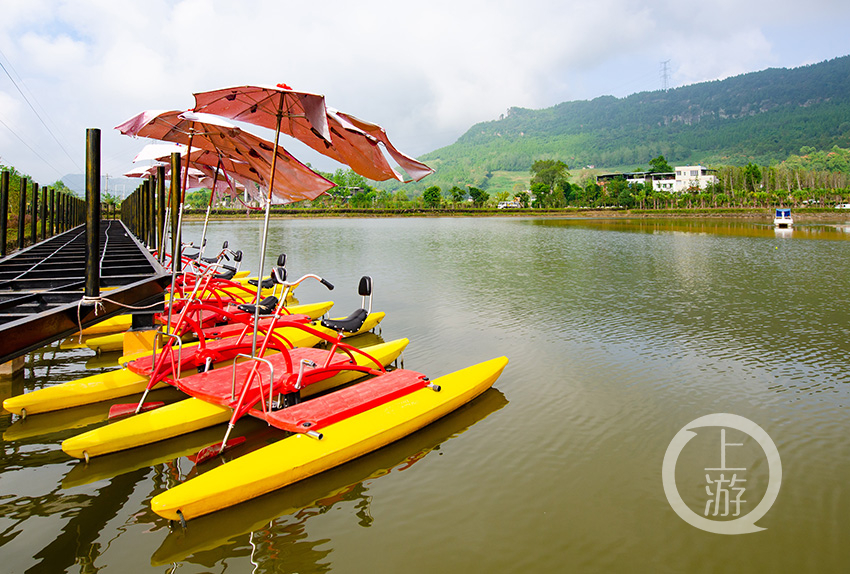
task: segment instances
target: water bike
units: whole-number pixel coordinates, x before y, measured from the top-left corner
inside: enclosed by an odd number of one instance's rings
[[[143,396],[136,410],[139,414],[66,440],[62,444],[63,450],[71,456],[85,459],[150,443],[228,421],[228,436],[238,419],[256,409],[276,410],[299,402],[305,398],[368,375],[386,375],[386,366],[398,358],[409,342],[405,338],[360,349],[346,343],[344,337],[362,332],[367,319],[376,315],[362,307],[345,319],[324,319],[321,329],[307,323],[285,323],[294,332],[302,332],[328,343],[329,349],[307,348],[292,348],[279,344],[277,331],[269,329],[256,348],[256,353],[235,353],[228,368],[205,368],[187,375],[174,369],[184,360],[173,361],[174,351],[160,359],[150,380],[171,383],[192,398],[142,413]],[[361,282],[361,292],[371,305],[371,280],[365,276]],[[298,284],[308,278],[322,279],[312,274],[299,279]],[[239,350],[247,350],[248,341],[245,337]],[[161,365],[167,365],[164,376]],[[235,346],[226,350],[233,354]],[[227,435],[220,449],[226,445]]]

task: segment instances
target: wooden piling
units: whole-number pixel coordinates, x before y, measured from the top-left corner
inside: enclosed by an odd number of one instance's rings
[[[4,170],[0,176],[0,258],[6,257],[7,241],[8,208],[9,196],[9,190],[10,176],[8,171]]]
[[[18,235],[17,237],[18,249],[23,249],[25,244],[25,231],[26,209],[26,193],[28,181],[26,177],[20,177],[20,191],[18,217]]]
[[[48,236],[52,237],[52,236],[56,234],[55,227],[55,213],[56,209],[55,196],[55,188],[50,188],[49,202],[50,208],[49,207],[48,224]]]
[[[34,244],[38,242],[38,234],[37,232],[39,216],[38,207],[38,195],[39,187],[37,183],[33,181],[32,186],[31,220],[31,243]]]
[[[181,157],[179,153],[171,153],[171,216],[172,268],[174,272],[179,272],[181,268],[182,258],[182,247],[180,241],[180,213],[181,197],[179,175],[181,172]]]
[[[86,251],[85,290],[85,297],[99,297],[100,261],[100,184],[101,176],[100,172],[101,160],[100,154],[101,148],[100,144],[101,134],[100,129],[92,128],[87,129],[86,146]]]

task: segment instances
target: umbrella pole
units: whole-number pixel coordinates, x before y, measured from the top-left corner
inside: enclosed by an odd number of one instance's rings
[[[259,316],[259,306],[261,299],[265,255],[270,215],[270,207],[271,205],[276,167],[277,153],[283,110],[283,95],[281,92],[280,99],[280,104],[278,109],[275,136],[268,188],[268,192],[260,250],[260,258],[254,316],[253,334],[252,341],[252,357],[256,356],[257,339]]]
[[[182,225],[183,209],[185,197],[185,188],[187,184],[189,165],[188,158],[191,151],[191,147],[194,129],[190,128],[189,142],[187,149],[187,157],[186,168],[183,179],[183,187],[176,190],[179,197],[179,202],[176,231],[172,230],[172,234],[177,236],[172,238],[172,270],[171,293],[169,300],[169,308],[168,312],[166,334],[168,334],[173,312],[173,305],[175,300],[176,278],[178,271],[182,271]],[[175,175],[175,167],[177,171],[176,177],[179,178],[180,156],[179,152],[172,154],[172,178],[174,181]],[[176,180],[179,185],[179,179]]]
[[[198,261],[200,261],[204,253],[205,243],[205,237],[207,228],[216,188],[219,171],[221,164],[221,160],[220,157],[216,167],[210,198],[207,208],[202,233]]]
[[[172,206],[170,214],[171,226],[170,238],[171,240],[171,283],[166,327],[165,332],[168,336],[171,332],[171,323],[173,312],[173,307],[175,300],[177,271],[181,263],[181,251],[179,243],[176,241],[175,216],[178,212],[177,206],[173,205],[179,201],[180,193],[179,185],[180,153],[172,153],[171,158],[171,191],[169,200]],[[179,172],[177,177],[174,176],[175,171]],[[179,218],[176,223],[179,225]]]
[[[182,220],[186,193],[186,189],[188,182],[188,177],[190,164],[189,159],[191,154],[193,137],[194,135],[194,122],[190,123],[189,137],[186,154],[187,158],[185,169],[183,173],[183,179],[182,186],[180,190],[180,197],[178,223],[177,231],[178,235],[177,242],[181,256],[181,270],[182,268]]]

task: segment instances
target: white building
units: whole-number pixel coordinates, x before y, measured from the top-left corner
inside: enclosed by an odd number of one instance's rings
[[[706,189],[707,187],[718,183],[718,179],[715,174],[717,170],[710,170],[700,165],[693,166],[677,166],[675,169],[675,175],[673,191],[678,192],[682,192],[692,188]]]
[[[638,172],[599,175],[596,183],[603,185],[616,178],[624,178],[630,186],[640,183],[646,186],[650,180],[654,190],[659,191],[681,193],[693,188],[705,189],[710,185],[718,183],[718,179],[715,174],[717,170],[712,170],[699,165],[693,166],[677,166],[674,172],[664,173]]]

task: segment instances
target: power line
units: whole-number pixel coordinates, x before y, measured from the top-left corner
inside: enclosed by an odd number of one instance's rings
[[[18,83],[9,72],[4,64],[0,60],[0,66],[12,82],[22,97],[47,131],[78,170],[83,171],[54,133],[47,124],[18,84]],[[14,70],[10,61],[0,49],[0,55],[8,62],[10,67]],[[26,87],[25,83],[21,79],[21,83]]]
[[[59,170],[48,161],[44,158],[24,140],[5,122],[0,118],[0,123],[5,127],[26,147],[36,155],[40,159],[47,165],[53,169],[61,178],[62,174]]]

